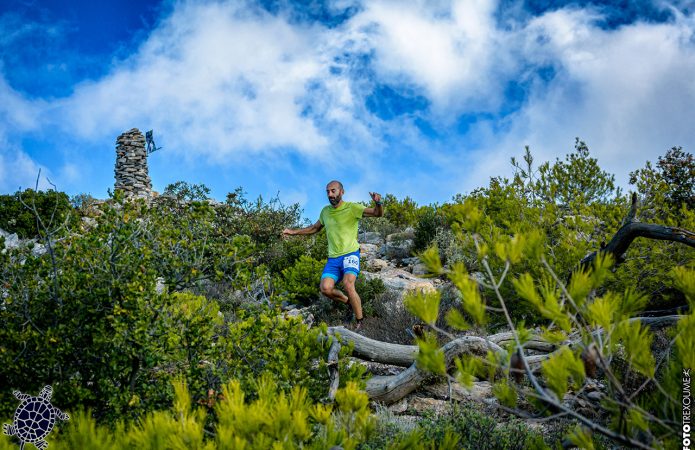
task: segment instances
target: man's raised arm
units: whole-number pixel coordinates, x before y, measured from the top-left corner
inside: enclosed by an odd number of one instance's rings
[[[310,235],[319,232],[324,226],[318,221],[312,225],[308,227],[296,229],[291,229],[287,228],[283,230],[282,234],[283,236],[296,235]]]
[[[381,195],[375,192],[369,192],[370,196],[375,203],[375,207],[371,208],[372,207],[365,208],[363,212],[363,217],[379,217],[383,216],[383,208],[381,199]]]

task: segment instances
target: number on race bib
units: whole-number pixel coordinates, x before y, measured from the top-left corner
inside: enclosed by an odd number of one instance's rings
[[[351,255],[343,259],[343,265],[344,269],[351,268],[355,269],[359,269],[359,258],[355,255]]]

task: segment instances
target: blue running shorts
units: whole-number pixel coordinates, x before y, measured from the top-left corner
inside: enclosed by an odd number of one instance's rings
[[[321,279],[328,277],[333,278],[337,284],[341,281],[345,273],[352,273],[358,276],[360,271],[360,253],[358,249],[357,251],[333,258],[328,258],[326,265],[324,267],[322,274]]]

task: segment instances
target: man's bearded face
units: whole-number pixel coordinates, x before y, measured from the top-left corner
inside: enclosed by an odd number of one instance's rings
[[[342,194],[341,190],[338,186],[334,185],[331,185],[327,187],[327,193],[328,199],[331,205],[335,206],[339,204],[342,198]]]

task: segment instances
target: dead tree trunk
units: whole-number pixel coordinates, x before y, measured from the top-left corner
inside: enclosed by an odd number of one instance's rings
[[[582,259],[579,265],[583,268],[590,267],[598,254],[610,254],[617,265],[623,262],[623,256],[634,240],[639,237],[643,237],[651,239],[672,241],[681,243],[695,248],[695,233],[684,229],[673,227],[669,227],[661,225],[644,223],[636,221],[637,195],[633,193],[631,207],[622,227],[618,230],[608,244],[603,247],[599,250],[593,252]]]
[[[417,346],[391,344],[367,338],[342,327],[329,327],[328,334],[339,337],[343,344],[354,343],[354,355],[359,358],[389,364],[407,366],[409,367],[397,375],[387,376],[375,376],[367,381],[366,391],[371,399],[389,404],[399,400],[415,390],[431,377],[430,373],[419,368],[415,360],[418,350]],[[466,336],[450,341],[442,347],[447,368],[451,368],[454,359],[465,353],[484,356],[488,350],[506,355],[505,350],[498,344],[503,344],[513,339],[510,332],[503,332],[488,337]],[[548,353],[526,356],[526,360],[534,373],[538,372],[543,361],[549,358],[557,346],[544,341],[539,337],[535,337],[523,346],[525,350],[534,348]],[[651,327],[659,327],[671,325],[677,322],[681,316],[674,315],[659,317],[640,317],[628,319],[632,321],[638,321]],[[581,340],[578,338],[569,342],[570,346],[581,344]],[[596,330],[596,336],[602,334],[602,330]]]

